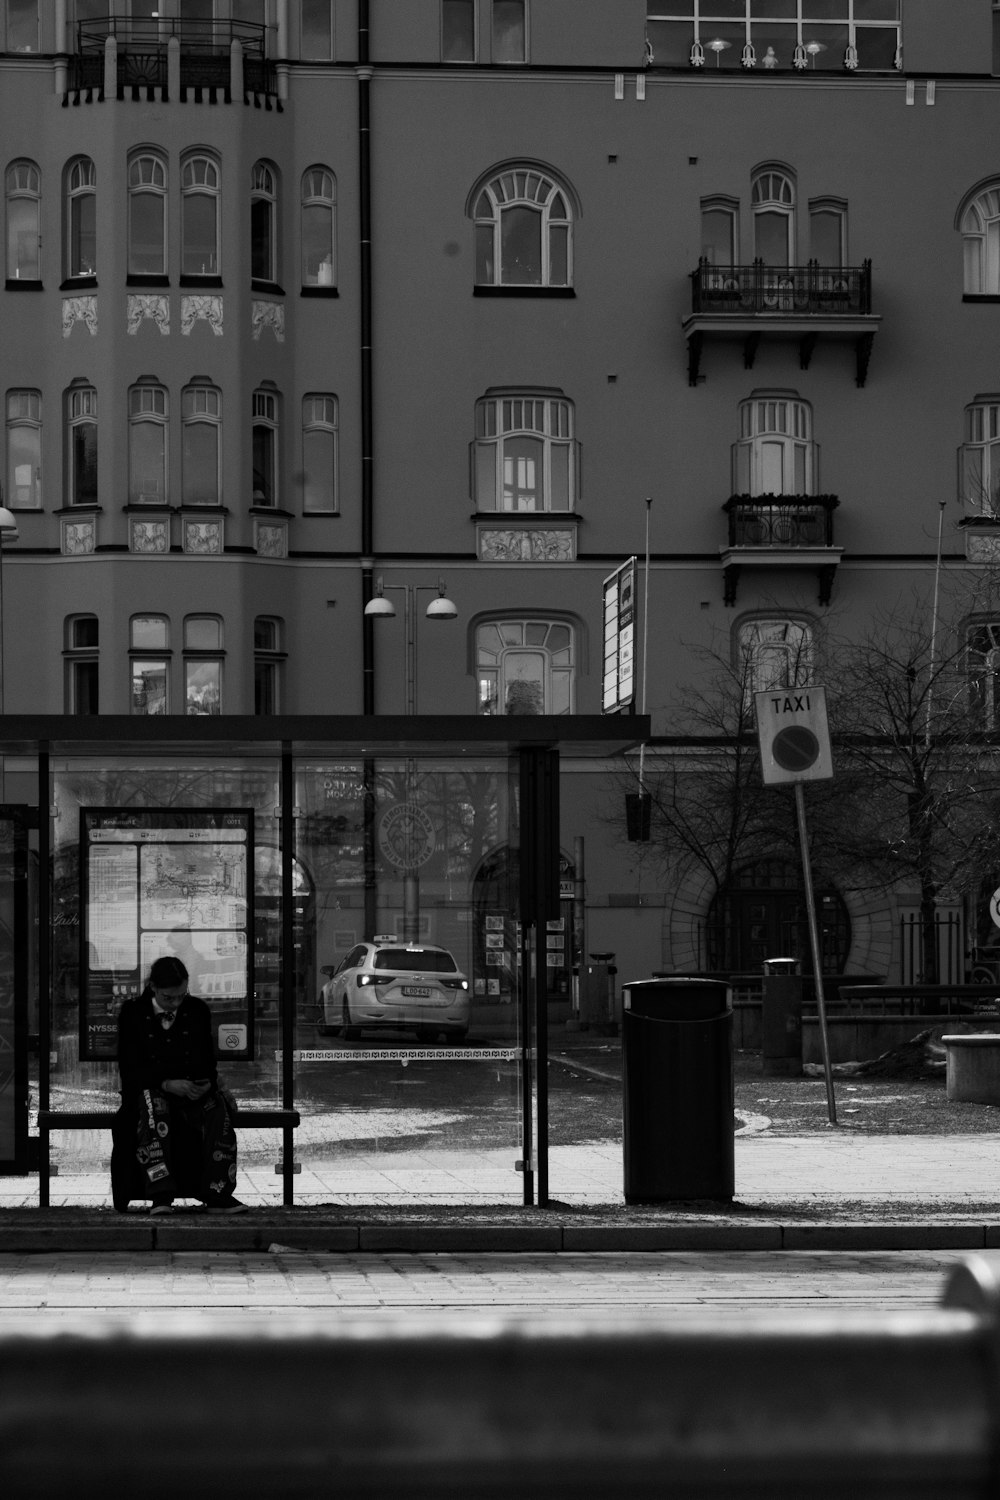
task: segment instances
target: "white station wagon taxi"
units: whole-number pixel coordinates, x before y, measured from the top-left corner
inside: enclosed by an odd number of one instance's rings
[[[357,944],[336,967],[324,966],[321,972],[328,977],[320,993],[318,1029],[321,1034],[356,1040],[363,1030],[384,1028],[416,1031],[418,1039],[432,1040],[442,1033],[448,1041],[464,1041],[469,1028],[469,982],[448,950],[436,946],[411,944],[391,936],[378,935],[372,940]]]

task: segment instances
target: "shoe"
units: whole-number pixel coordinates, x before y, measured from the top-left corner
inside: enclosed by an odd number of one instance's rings
[[[229,1216],[243,1214],[249,1212],[248,1206],[235,1198],[215,1203],[208,1203],[206,1212],[211,1215],[224,1215]]]
[[[151,1216],[165,1216],[172,1215],[174,1211],[172,1199],[164,1198],[153,1200],[150,1212]]]

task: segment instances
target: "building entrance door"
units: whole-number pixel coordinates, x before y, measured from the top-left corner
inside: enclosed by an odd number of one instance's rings
[[[737,873],[733,883],[716,896],[709,913],[709,969],[760,973],[765,959],[780,957],[800,958],[804,970],[811,967],[807,914],[800,873],[790,863],[776,860],[760,862]],[[815,893],[825,973],[842,973],[850,946],[850,920],[844,903],[834,885],[819,880]]]

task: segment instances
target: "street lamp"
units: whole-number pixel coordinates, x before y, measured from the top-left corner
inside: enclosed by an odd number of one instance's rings
[[[417,606],[419,593],[429,591],[435,594],[425,612],[426,619],[439,621],[452,620],[458,616],[457,606],[445,595],[445,582],[441,577],[436,585],[386,584],[380,575],[376,581],[376,595],[364,606],[365,617],[376,619],[395,618],[396,610],[391,600],[385,596],[387,591],[398,591],[404,594],[405,658],[406,684],[405,711],[408,716],[416,715],[417,695]],[[406,839],[402,864],[403,890],[403,937],[405,941],[416,941],[419,937],[420,923],[420,884],[415,850]],[[404,810],[408,816],[419,817],[419,810],[414,807],[414,762],[408,757],[405,768],[405,794]],[[366,922],[368,917],[366,888]]]
[[[424,617],[437,621],[454,620],[458,614],[457,606],[445,595],[445,583],[442,577],[436,585],[385,584],[380,575],[376,581],[376,594],[365,607],[364,614],[370,618],[395,618],[397,611],[392,601],[385,596],[387,591],[398,591],[404,593],[404,613],[406,688],[405,711],[408,715],[416,714],[417,696],[417,597],[420,592],[433,592],[436,596],[427,606]]]
[[[2,569],[3,540],[14,541],[18,540],[18,534],[16,518],[8,508],[0,505],[0,715],[5,711],[4,696],[5,678],[6,674],[5,666],[3,626],[3,602]]]

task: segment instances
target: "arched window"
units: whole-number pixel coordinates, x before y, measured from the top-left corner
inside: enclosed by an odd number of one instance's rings
[[[847,264],[847,206],[843,201],[826,198],[811,200],[809,204],[809,259],[824,267],[841,268]]]
[[[220,189],[218,164],[211,158],[202,154],[185,157],[182,166],[181,209],[182,243],[181,273],[188,277],[218,276],[221,263],[219,241],[220,219],[219,205]]]
[[[37,281],[41,278],[40,255],[40,220],[41,180],[38,167],[31,161],[22,160],[11,163],[6,172],[7,246],[6,275],[8,279]]]
[[[792,179],[785,171],[777,167],[770,166],[759,169],[753,176],[751,195],[754,235],[754,258],[771,267],[787,267],[795,263],[795,191]]]
[[[98,426],[97,391],[91,386],[82,382],[72,386],[66,394],[66,424],[67,486],[70,505],[96,505],[98,501]]]
[[[338,431],[338,405],[336,396],[326,393],[310,393],[303,400],[302,443],[303,473],[303,509],[305,513],[334,513],[337,509]]]
[[[964,244],[964,291],[966,295],[1000,296],[1000,181],[979,189],[960,211],[959,224]]]
[[[99,621],[96,615],[82,614],[67,617],[64,623],[64,659],[65,667],[64,692],[65,712],[76,715],[96,715],[99,711]]]
[[[187,715],[214,716],[222,713],[222,674],[223,662],[222,619],[214,615],[187,615],[183,625],[184,657],[185,711]]]
[[[758,496],[771,495],[812,495],[815,491],[816,453],[812,437],[812,413],[809,404],[791,393],[761,392],[742,402],[739,409],[740,437],[733,450],[733,486],[735,494]]]
[[[279,617],[259,616],[254,619],[254,713],[260,715],[269,715],[280,712],[283,664],[285,659],[283,648],[283,622]]]
[[[220,503],[221,488],[220,479],[221,392],[212,385],[198,383],[186,387],[182,393],[182,502],[187,505],[216,505]]]
[[[161,158],[150,153],[140,153],[130,159],[128,171],[128,211],[129,275],[164,277],[167,267],[167,216],[166,211],[167,177],[165,164]]]
[[[512,618],[483,622],[477,626],[475,638],[478,704],[478,712],[483,715],[570,714],[574,711],[575,691],[575,629],[567,622],[537,618]]]
[[[70,163],[66,174],[66,274],[68,278],[91,277],[96,274],[96,170],[92,160],[81,156]]]
[[[164,715],[169,713],[169,675],[170,657],[168,620],[163,615],[136,615],[130,620],[130,693],[131,713],[139,715]]]
[[[327,168],[315,166],[308,169],[302,180],[301,224],[302,286],[307,287],[336,287],[335,233],[336,184],[333,173]]]
[[[978,622],[969,626],[967,632],[967,652],[968,676],[971,712],[978,719],[981,729],[994,732],[1000,725],[1000,621],[991,620]]]
[[[477,402],[474,453],[475,504],[482,511],[572,511],[577,505],[577,460],[572,403],[565,399],[518,393],[489,395]]]
[[[1000,396],[987,396],[978,398],[965,408],[965,440],[959,451],[959,500],[968,506],[973,513],[1000,518]]]
[[[259,389],[253,392],[252,405],[252,506],[257,507],[276,507],[278,503],[278,397],[269,390]]]
[[[267,162],[259,161],[252,168],[251,195],[251,279],[273,283],[277,278],[276,230],[277,220],[277,182],[275,170]]]
[[[524,286],[567,287],[572,284],[572,235],[573,211],[568,191],[553,178],[535,167],[514,165],[496,174],[476,192],[472,209],[475,225],[476,282],[477,286]]]
[[[776,688],[803,687],[811,681],[813,666],[813,648],[812,631],[809,625],[799,620],[778,618],[758,618],[740,623],[737,635],[737,664],[746,702],[757,692]]]
[[[739,263],[739,209],[736,200],[716,197],[703,200],[701,206],[701,258],[714,266],[733,266]]]
[[[41,396],[39,391],[30,389],[14,389],[7,392],[6,415],[7,459],[7,503],[13,509],[39,509],[42,503],[41,492]]]
[[[158,384],[143,382],[131,388],[129,395],[129,503],[163,505],[167,499],[166,445],[167,429],[167,392]]]

